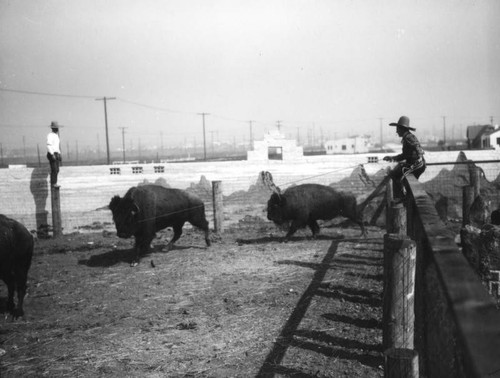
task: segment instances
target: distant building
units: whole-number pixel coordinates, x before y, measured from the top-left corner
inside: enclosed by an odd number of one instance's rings
[[[472,126],[467,126],[467,145],[469,149],[485,149],[492,148],[499,143],[495,140],[492,141],[491,135],[495,133],[496,135],[496,130],[495,126],[491,125],[476,125]]]
[[[293,160],[302,159],[304,156],[302,147],[298,146],[296,140],[292,139],[285,139],[285,136],[277,130],[274,130],[264,135],[264,141],[253,141],[253,151],[247,151],[247,160],[252,161],[283,160]]]
[[[490,146],[497,150],[500,150],[500,128],[497,126],[494,131],[490,134],[489,135],[489,142]]]
[[[330,140],[325,142],[325,149],[327,154],[344,154],[363,153],[368,153],[371,146],[371,137],[367,135],[362,136],[355,136],[342,139]]]

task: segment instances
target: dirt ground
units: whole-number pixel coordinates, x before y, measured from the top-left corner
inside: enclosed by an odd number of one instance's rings
[[[131,269],[133,239],[117,239],[115,232],[101,231],[65,235],[59,239],[38,239],[29,278],[29,289],[25,304],[26,316],[15,321],[5,315],[7,289],[0,283],[0,377],[348,377],[382,377],[383,371],[381,316],[383,231],[369,226],[369,237],[363,240],[357,227],[324,227],[316,240],[310,240],[308,230],[300,230],[290,243],[280,243],[284,231],[257,217],[246,217],[220,235],[212,235],[213,246],[205,248],[202,232],[187,228],[175,248],[167,252],[163,249],[172,232],[164,231],[154,240],[152,252],[143,258],[139,266]]]

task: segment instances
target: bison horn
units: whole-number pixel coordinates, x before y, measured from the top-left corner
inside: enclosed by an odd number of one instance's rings
[[[105,205],[107,206],[103,206],[95,209],[94,211],[109,210],[110,210],[109,205]]]

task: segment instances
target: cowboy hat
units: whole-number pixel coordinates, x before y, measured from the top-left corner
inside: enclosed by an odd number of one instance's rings
[[[408,117],[406,116],[401,116],[396,124],[395,122],[388,124],[391,126],[397,126],[405,128],[412,131],[416,131],[416,129],[409,126],[410,121]]]
[[[57,121],[52,121],[49,127],[53,129],[57,129],[61,127],[63,127],[63,125],[59,125]]]

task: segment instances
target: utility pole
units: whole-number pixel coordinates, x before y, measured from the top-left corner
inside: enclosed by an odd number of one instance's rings
[[[75,143],[75,152],[76,158],[75,156],[77,166],[78,164],[79,157],[78,152],[78,140],[76,140]]]
[[[445,147],[446,143],[446,116],[442,116],[443,120],[443,144]]]
[[[490,124],[493,125],[494,123],[494,117],[492,116],[490,116]]]
[[[27,164],[26,147],[26,138],[24,135],[22,139],[23,143],[23,151],[25,164]]]
[[[281,122],[279,119],[277,122],[276,120],[276,125],[278,129],[278,132],[280,132],[281,128]]]
[[[206,140],[205,123],[205,116],[210,114],[208,113],[202,112],[197,114],[202,116],[203,124],[203,136],[204,154],[204,160],[206,160]]]
[[[104,106],[105,124],[106,139],[107,157],[107,163],[109,166],[110,162],[110,158],[109,141],[108,127],[107,114],[107,100],[114,100],[117,98],[115,97],[102,97],[104,98],[99,98],[94,100],[99,100],[104,102]]]
[[[37,148],[38,162],[38,166],[41,167],[41,161],[40,152],[39,145],[37,142]]]
[[[380,142],[381,148],[383,151],[383,144],[384,146],[383,137],[383,118],[379,118],[380,124]]]
[[[254,121],[250,120],[249,122],[250,130],[250,138],[249,149],[252,150],[253,150],[253,134],[252,125]]]
[[[214,155],[214,138],[213,136],[215,132],[216,134],[216,131],[210,131],[211,137],[211,143],[212,159]]]
[[[120,127],[118,128],[122,130],[122,148],[123,158],[123,162],[124,164],[126,160],[125,157],[125,131],[126,127]]]

